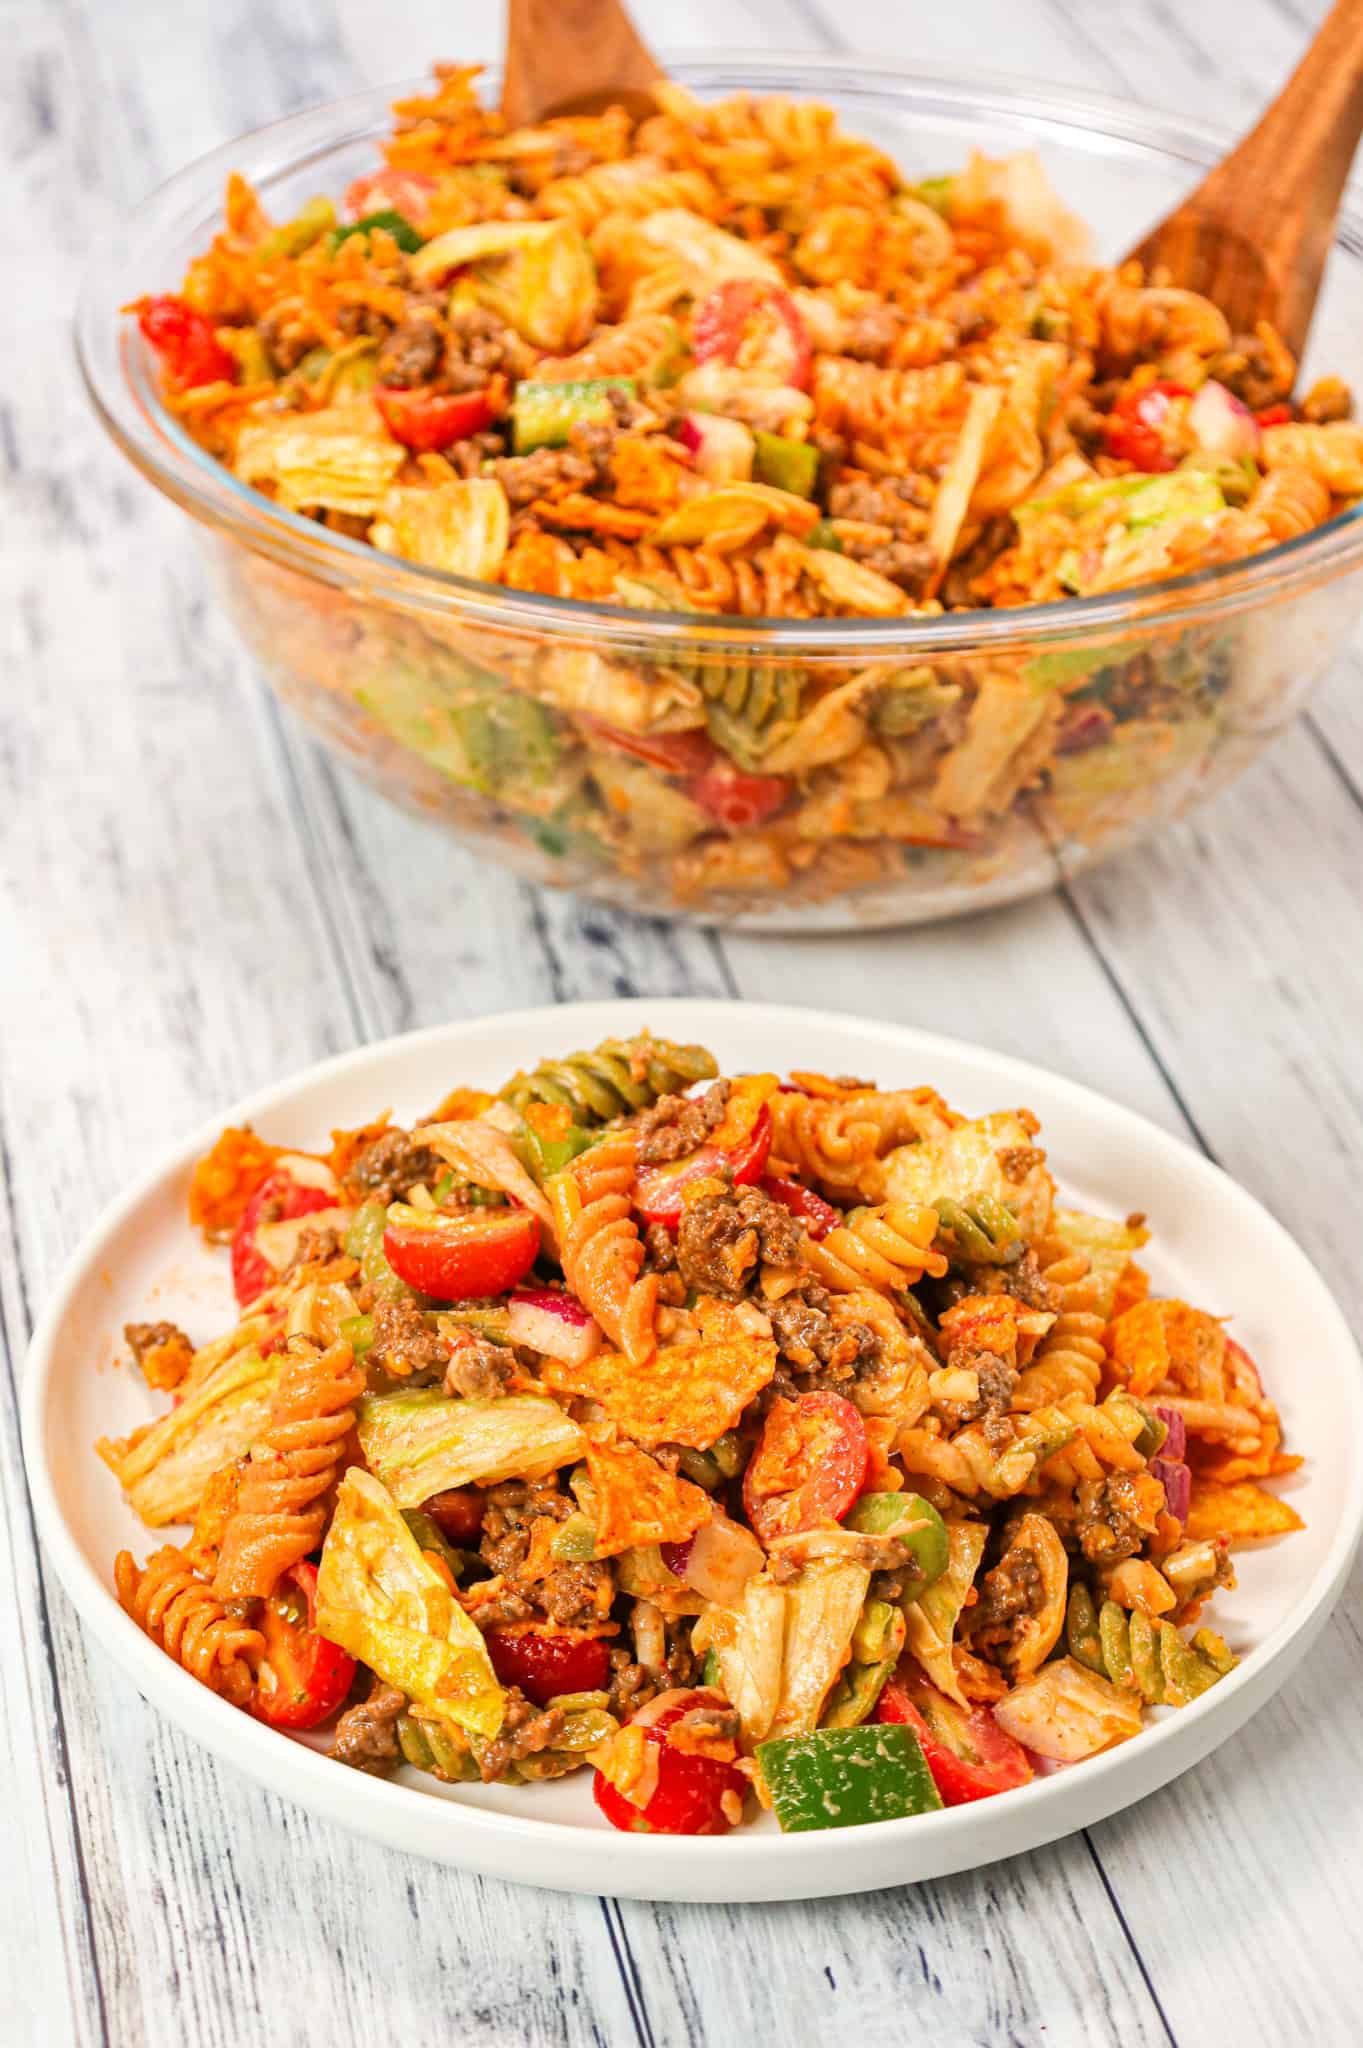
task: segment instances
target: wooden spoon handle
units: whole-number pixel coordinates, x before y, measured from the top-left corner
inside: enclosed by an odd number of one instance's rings
[[[1206,294],[1222,307],[1235,328],[1252,328],[1256,317],[1272,320],[1292,350],[1301,352],[1331,242],[1339,200],[1363,129],[1363,0],[1337,0],[1294,73],[1258,123],[1188,199],[1133,252],[1149,265],[1164,264],[1178,283]]]
[[[529,125],[557,112],[591,112],[615,101],[630,105],[648,97],[653,83],[665,74],[640,38],[620,0],[509,0],[507,50],[501,108],[509,126]]]

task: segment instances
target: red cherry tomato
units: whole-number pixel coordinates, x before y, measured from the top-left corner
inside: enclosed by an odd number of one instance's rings
[[[718,824],[731,831],[750,829],[763,823],[782,807],[793,788],[789,777],[747,774],[717,754],[702,773],[689,783],[687,792],[695,803]]]
[[[724,1172],[730,1174],[735,1185],[753,1185],[759,1180],[770,1151],[772,1132],[770,1113],[764,1103],[743,1145],[729,1151],[714,1145],[705,1145],[681,1160],[638,1169],[634,1206],[648,1223],[662,1223],[674,1230],[681,1221],[683,1189],[691,1182]]]
[[[239,1306],[246,1307],[277,1279],[277,1270],[260,1251],[256,1233],[261,1222],[291,1220],[335,1205],[336,1195],[331,1191],[298,1181],[285,1169],[277,1169],[269,1174],[247,1203],[231,1245],[231,1266],[234,1290]]]
[[[845,1516],[864,1487],[870,1449],[862,1416],[850,1402],[829,1390],[803,1394],[794,1401],[778,1400],[768,1412],[761,1437],[744,1473],[743,1500],[748,1523],[763,1544]]]
[[[383,1242],[384,1254],[396,1275],[419,1292],[443,1301],[483,1298],[507,1293],[532,1267],[540,1244],[540,1220],[529,1211],[515,1208],[474,1210],[457,1215],[417,1210],[396,1204],[390,1206]]]
[[[390,167],[385,167],[352,182],[344,195],[343,208],[347,221],[358,221],[378,211],[398,211],[419,230],[437,181],[426,175]]]
[[[485,428],[493,417],[493,397],[488,389],[462,394],[439,394],[421,390],[379,386],[373,392],[377,406],[392,436],[413,452],[437,452]]]
[[[700,302],[693,317],[692,346],[697,363],[709,361],[767,372],[783,385],[807,390],[812,375],[812,346],[807,328],[791,296],[780,287],[755,279],[729,279]]]
[[[715,758],[716,749],[704,733],[692,731],[646,735],[631,733],[585,715],[577,721],[589,736],[644,761],[670,775],[694,777],[703,773]]]
[[[174,295],[145,297],[135,305],[140,331],[160,357],[169,382],[181,390],[217,382],[236,382],[239,368],[234,357],[218,343],[212,323],[202,314]]]
[[[1128,461],[1137,469],[1149,473],[1168,472],[1176,466],[1176,455],[1170,450],[1168,429],[1174,401],[1191,395],[1185,386],[1162,379],[1135,391],[1125,393],[1115,403],[1105,423],[1106,452],[1116,458]]]
[[[741,1803],[747,1791],[747,1781],[732,1763],[675,1747],[667,1731],[693,1707],[721,1703],[719,1694],[706,1690],[689,1693],[666,1709],[644,1730],[647,1743],[657,1752],[658,1778],[654,1792],[644,1808],[631,1803],[600,1771],[595,1776],[594,1794],[600,1810],[620,1831],[664,1834],[717,1835],[728,1831],[735,1823],[724,1810],[724,1795],[731,1794]]]
[[[925,1758],[945,1805],[952,1806],[986,1798],[1028,1782],[1033,1774],[1025,1749],[999,1728],[989,1708],[980,1704],[968,1712],[934,1688],[913,1659],[905,1657],[882,1693],[875,1714],[876,1721],[909,1725],[918,1736]]]
[[[610,1672],[607,1644],[601,1639],[530,1631],[515,1634],[493,1631],[484,1638],[497,1679],[505,1686],[518,1686],[535,1704],[543,1706],[562,1694],[602,1690],[608,1685]]]
[[[1294,418],[1291,404],[1279,402],[1258,412],[1255,416],[1258,427],[1264,428],[1291,423]]]
[[[477,1542],[484,1519],[484,1495],[477,1487],[461,1487],[443,1491],[422,1502],[422,1511],[432,1519],[449,1542],[457,1548],[471,1547]]]
[[[274,1728],[298,1730],[314,1728],[337,1711],[353,1684],[356,1667],[354,1659],[315,1630],[317,1567],[306,1560],[288,1570],[275,1593],[264,1602],[257,1624],[264,1636],[266,1647],[251,1705],[252,1713]]]
[[[762,1190],[803,1222],[810,1237],[819,1241],[843,1221],[839,1211],[811,1190],[796,1182],[766,1173],[761,1180]]]

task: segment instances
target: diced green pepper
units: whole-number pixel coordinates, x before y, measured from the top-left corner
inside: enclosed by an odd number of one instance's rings
[[[953,175],[940,175],[921,180],[909,188],[911,196],[930,206],[945,218],[950,218],[951,204],[955,181]]]
[[[516,1129],[508,1133],[513,1148],[520,1162],[540,1185],[601,1139],[600,1134],[572,1124],[564,1137],[548,1139],[530,1123],[521,1118]]]
[[[894,1535],[907,1551],[918,1574],[911,1589],[915,1597],[947,1572],[949,1560],[949,1540],[946,1525],[937,1510],[918,1494],[904,1493],[872,1493],[861,1496],[845,1520],[844,1526],[862,1534]],[[899,1532],[899,1524],[916,1523],[924,1525]]]
[[[382,1249],[387,1217],[387,1206],[376,1198],[369,1198],[355,1211],[347,1228],[345,1239],[345,1251],[359,1262],[362,1281],[384,1298],[394,1299],[412,1295],[412,1290],[393,1272]]]
[[[943,1803],[913,1730],[900,1724],[874,1724],[778,1739],[760,1744],[755,1753],[780,1826],[785,1833],[836,1828],[913,1816],[942,1808]]]
[[[408,219],[396,209],[381,209],[337,229],[332,238],[333,248],[355,234],[366,234],[375,229],[385,230],[405,253],[413,253],[424,245],[424,239]]]
[[[551,1555],[559,1562],[580,1563],[593,1560],[596,1553],[596,1530],[593,1522],[585,1513],[577,1512],[566,1517],[556,1528],[550,1544]]]
[[[374,1318],[366,1314],[344,1319],[340,1324],[339,1333],[342,1339],[351,1345],[356,1362],[363,1365],[374,1340]]]
[[[702,1684],[716,1689],[722,1689],[722,1674],[719,1657],[713,1648],[706,1652],[702,1667]]]
[[[903,1609],[883,1600],[868,1600],[851,1638],[852,1657],[830,1695],[820,1720],[823,1728],[856,1727],[868,1720],[903,1651],[906,1638],[906,1626]]]
[[[517,385],[512,405],[513,451],[520,456],[538,448],[565,446],[574,426],[592,424],[609,424],[615,416],[609,395],[615,390],[633,398],[638,388],[633,378],[614,377],[602,379],[559,382],[524,380]]]
[[[754,434],[753,476],[757,482],[803,497],[813,497],[819,469],[819,450],[809,442],[758,429]]]

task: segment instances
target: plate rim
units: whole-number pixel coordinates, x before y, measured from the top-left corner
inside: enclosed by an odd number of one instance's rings
[[[917,1881],[1035,1848],[1125,1809],[1199,1761],[1237,1730],[1291,1674],[1328,1618],[1363,1538],[1363,1358],[1348,1319],[1310,1255],[1259,1199],[1189,1141],[1082,1082],[969,1039],[818,1007],[711,997],[613,997],[487,1012],[372,1041],[311,1063],[235,1102],[168,1147],[99,1213],[61,1265],[27,1346],[20,1398],[22,1451],[41,1546],[82,1620],[149,1704],[250,1777],[357,1832],[436,1859],[551,1888],[673,1900],[806,1898]],[[288,1741],[212,1693],[164,1655],[122,1609],[64,1522],[47,1456],[48,1394],[57,1368],[61,1327],[111,1237],[215,1140],[225,1123],[257,1122],[288,1110],[299,1093],[445,1041],[453,1048],[498,1029],[618,1032],[631,1025],[703,1033],[726,1011],[768,1023],[774,1032],[828,1029],[927,1065],[936,1057],[982,1061],[1011,1090],[1037,1084],[1081,1115],[1096,1112],[1167,1156],[1218,1200],[1249,1207],[1316,1295],[1315,1305],[1355,1364],[1347,1385],[1350,1456],[1345,1506],[1324,1557],[1292,1610],[1217,1687],[1136,1738],[1072,1770],[1037,1779],[990,1808],[990,1839],[979,1845],[979,1805],[835,1831],[773,1836],[737,1831],[722,1838],[627,1835],[447,1800],[397,1782],[339,1769],[317,1750]],[[580,1871],[535,1871],[532,1852],[558,1850],[583,1861]],[[834,1847],[841,1862],[874,1861],[880,1868],[829,1881]],[[585,1867],[605,1852],[613,1866],[596,1877]],[[1108,1801],[1114,1774],[1122,1781],[1118,1796]],[[911,1868],[896,1868],[901,1844]]]

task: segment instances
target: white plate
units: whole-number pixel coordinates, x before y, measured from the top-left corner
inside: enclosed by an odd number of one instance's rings
[[[25,1453],[40,1530],[62,1582],[97,1640],[150,1701],[217,1754],[313,1812],[396,1847],[520,1882],[645,1898],[742,1901],[832,1895],[930,1878],[1030,1849],[1112,1814],[1196,1763],[1243,1724],[1286,1678],[1316,1636],[1344,1582],[1363,1526],[1363,1380],[1349,1327],[1316,1271],[1279,1223],[1219,1170],[1145,1120],[1069,1082],[987,1050],[893,1026],[774,1006],[665,1000],[572,1005],[490,1017],[396,1039],[326,1062],[214,1119],[105,1214],[68,1266],[30,1347],[23,1401]],[[90,1447],[97,1434],[122,1434],[161,1407],[131,1371],[115,1368],[123,1321],[171,1316],[204,1337],[232,1316],[225,1261],[201,1249],[184,1220],[188,1169],[225,1123],[250,1123],[272,1140],[310,1147],[390,1106],[400,1118],[420,1115],[457,1083],[495,1087],[517,1066],[647,1025],[662,1035],[709,1044],[726,1071],[798,1067],[871,1074],[887,1085],[931,1084],[968,1113],[1024,1103],[1040,1115],[1052,1165],[1070,1199],[1115,1214],[1146,1210],[1155,1231],[1149,1257],[1157,1287],[1234,1317],[1232,1329],[1256,1357],[1305,1468],[1284,1488],[1308,1523],[1304,1532],[1237,1556],[1240,1584],[1215,1617],[1244,1661],[1190,1708],[1161,1714],[1138,1738],[1108,1754],[987,1802],[875,1826],[782,1838],[769,1817],[720,1840],[617,1834],[598,1816],[584,1775],[543,1787],[448,1788],[410,1770],[391,1783],[350,1771],[218,1700],[159,1652],[116,1605],[111,1559],[125,1543],[143,1555],[150,1542]]]

